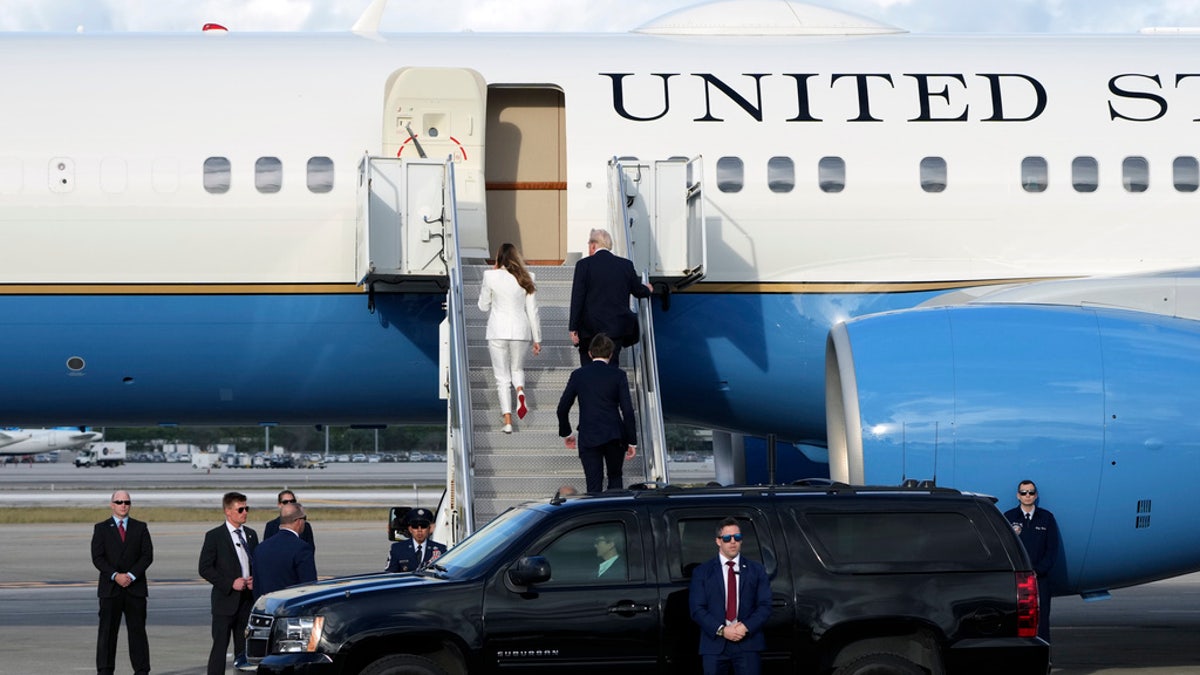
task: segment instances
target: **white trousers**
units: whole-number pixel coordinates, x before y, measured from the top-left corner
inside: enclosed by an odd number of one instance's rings
[[[523,340],[491,339],[488,343],[502,414],[512,414],[512,388],[524,388],[525,380],[523,366],[526,352],[531,348],[531,342]]]

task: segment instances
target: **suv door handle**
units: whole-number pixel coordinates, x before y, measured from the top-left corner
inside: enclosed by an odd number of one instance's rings
[[[652,611],[651,607],[647,605],[640,605],[630,601],[626,601],[609,607],[607,611],[611,614],[630,615],[638,613],[644,613]]]

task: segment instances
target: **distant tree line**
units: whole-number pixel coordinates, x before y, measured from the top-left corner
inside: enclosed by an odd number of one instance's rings
[[[240,427],[179,426],[175,427],[111,427],[103,429],[106,441],[125,441],[131,451],[152,451],[161,443],[191,444],[209,451],[221,444],[234,444],[239,452],[256,452],[265,449],[266,432],[263,426]],[[444,452],[446,445],[446,432],[443,426],[391,426],[378,430],[378,447],[380,453],[405,451]],[[283,446],[288,451],[308,454],[325,452],[325,432],[314,426],[272,426],[270,430],[270,446]],[[329,427],[329,449],[331,453],[371,453],[375,451],[375,430],[340,427]]]

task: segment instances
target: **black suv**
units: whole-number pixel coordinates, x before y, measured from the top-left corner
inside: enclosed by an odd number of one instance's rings
[[[990,497],[939,489],[833,486],[663,488],[551,500],[510,509],[420,572],[340,578],[272,593],[256,602],[248,629],[248,650],[260,673],[334,673],[452,675],[471,673],[698,673],[698,631],[688,612],[689,575],[698,563],[716,555],[714,528],[727,515],[738,518],[744,536],[742,555],[763,562],[771,579],[772,607],[762,659],[764,673],[908,674],[971,673],[1046,674],[1049,663],[1049,646],[1037,636],[1037,586],[1027,555]],[[614,540],[625,563],[622,576],[598,578],[597,537]]]

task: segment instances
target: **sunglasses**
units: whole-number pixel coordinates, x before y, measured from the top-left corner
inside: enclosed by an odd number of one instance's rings
[[[728,543],[732,541],[736,541],[739,542],[743,540],[743,536],[741,533],[731,534],[717,536],[723,543]]]
[[[408,526],[415,529],[425,529],[429,528],[430,524],[429,522],[419,522],[415,523],[412,523]]]
[[[1019,495],[1023,496],[1027,496],[1036,495],[1038,491],[1034,490],[1021,490],[1020,492],[1019,490]]]
[[[297,503],[297,499],[283,499],[285,500],[280,500],[280,504],[284,505],[289,504],[293,504]]]
[[[242,513],[246,512],[250,510],[250,506],[242,506],[235,509],[237,513]]]
[[[133,501],[129,500],[112,500],[112,503],[118,505],[131,505]]]

